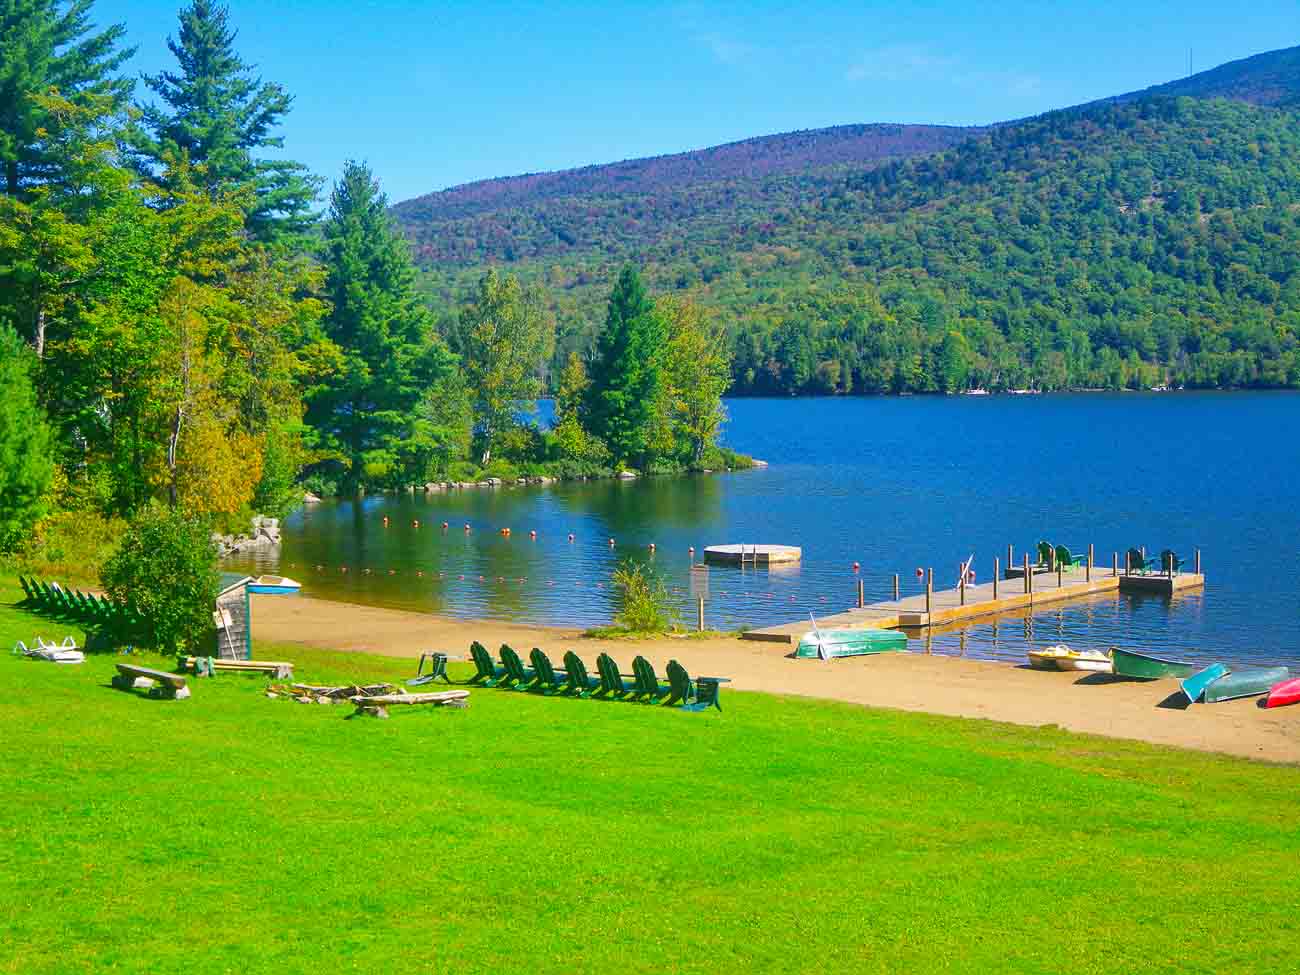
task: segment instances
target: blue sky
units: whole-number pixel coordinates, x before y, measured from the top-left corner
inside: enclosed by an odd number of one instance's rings
[[[1015,118],[1169,80],[1186,73],[1189,47],[1197,70],[1263,51],[1300,43],[1300,5],[1294,0],[1128,0],[1124,2],[917,2],[582,3],[414,2],[410,0],[232,0],[241,56],[295,94],[295,106],[283,129],[288,153],[332,180],[347,157],[368,160],[393,202],[472,180],[682,151],[765,134],[846,123],[880,121],[973,124]],[[164,39],[175,32],[178,0],[98,0],[92,12],[97,23],[124,22],[139,51],[131,67],[138,73],[172,66]]]

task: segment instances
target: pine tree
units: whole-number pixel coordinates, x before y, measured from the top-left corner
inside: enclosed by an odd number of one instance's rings
[[[142,169],[157,180],[165,180],[164,167],[184,154],[197,170],[199,183],[213,196],[243,189],[252,191],[246,217],[247,230],[258,240],[274,241],[302,233],[312,224],[311,206],[321,182],[296,161],[258,158],[259,150],[282,148],[283,138],[272,134],[292,106],[292,97],[279,85],[261,81],[233,49],[237,34],[228,24],[229,9],[207,0],[197,0],[179,12],[180,34],[167,42],[180,70],[144,77],[145,84],[162,102],[141,107],[141,122],[133,128],[128,139]]]
[[[3,192],[10,197],[26,196],[32,189],[59,177],[64,163],[58,150],[50,146],[44,134],[51,126],[49,105],[38,98],[57,88],[60,97],[79,109],[93,103],[114,113],[129,101],[134,83],[113,74],[135,51],[117,48],[126,31],[120,24],[94,34],[88,17],[93,0],[78,0],[66,5],[58,0],[0,0],[0,165],[3,169]]]
[[[37,403],[31,377],[33,357],[17,334],[6,325],[0,324],[0,388],[5,392],[0,398],[0,551],[5,550],[22,536],[41,511],[53,471],[50,453],[51,437],[43,412]]]
[[[614,459],[621,462],[645,462],[653,425],[657,415],[661,358],[666,338],[665,326],[646,293],[636,269],[629,265],[622,270],[610,296],[605,326],[598,339],[597,354],[587,395],[587,429],[606,445]]]
[[[313,359],[322,364],[308,393],[307,423],[318,433],[321,448],[335,452],[344,465],[344,491],[354,493],[368,484],[391,482],[402,473],[401,459],[407,452],[415,409],[429,385],[451,366],[451,356],[433,335],[431,318],[415,291],[415,274],[406,241],[397,234],[387,213],[387,201],[366,165],[349,162],[333,191],[324,231],[325,294],[333,306],[323,323],[326,335],[336,348],[333,354],[318,349]]]

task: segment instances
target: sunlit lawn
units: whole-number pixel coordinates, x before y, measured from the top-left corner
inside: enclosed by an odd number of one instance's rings
[[[65,668],[6,656],[1,659],[0,972],[263,972],[863,972],[1295,972],[1291,946],[1300,923],[1298,770],[1042,730],[724,691],[721,715],[474,689],[469,710],[397,710],[391,720],[346,719],[352,709],[267,700],[264,679],[225,676],[196,682],[190,701],[160,702],[107,687],[114,659]],[[400,679],[413,674],[412,662],[261,645],[258,656],[295,661],[300,680]],[[0,608],[2,641],[71,632],[6,606]]]

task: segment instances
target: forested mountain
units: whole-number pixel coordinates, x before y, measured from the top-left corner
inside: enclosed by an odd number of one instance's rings
[[[836,181],[846,164],[861,168],[901,158],[931,153],[957,144],[980,129],[940,126],[875,124],[844,126],[761,137],[702,150],[549,173],[534,174],[476,182],[400,203],[392,209],[413,242],[417,259],[426,264],[528,259],[587,248],[636,247],[655,241],[665,228],[698,219],[742,219],[745,213],[760,214],[786,200],[792,191],[802,197]]]
[[[411,225],[414,202],[396,208],[425,266],[425,285],[436,305],[452,306],[489,263],[501,263],[550,292],[560,323],[557,358],[588,347],[601,302],[623,260],[638,260],[654,288],[689,293],[720,313],[735,343],[734,393],[856,392],[1035,386],[1300,385],[1295,333],[1300,332],[1300,115],[1300,47],[1246,59],[1146,92],[979,131],[946,130],[954,141],[938,152],[889,161],[805,163],[793,170],[750,160],[747,174],[691,182],[681,164],[629,163],[631,190],[619,192],[615,166],[576,171],[593,190],[564,195],[569,173],[537,178],[534,196],[517,185],[498,189],[495,205],[485,183],[462,189],[459,216]],[[437,211],[437,196],[421,198],[424,217]],[[806,158],[787,145],[782,160]]]

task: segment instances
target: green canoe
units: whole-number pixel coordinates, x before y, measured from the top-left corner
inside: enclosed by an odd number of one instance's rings
[[[796,658],[817,658],[823,656],[832,658],[905,651],[907,642],[906,635],[900,631],[875,629],[856,629],[852,630],[828,630],[810,631],[803,636],[795,653]]]
[[[1274,667],[1272,668],[1259,668],[1233,671],[1211,683],[1205,688],[1204,697],[1205,703],[1215,703],[1245,697],[1258,696],[1266,693],[1275,685],[1287,679],[1291,675],[1287,667]]]
[[[1194,664],[1162,658],[1116,647],[1112,649],[1113,672],[1115,675],[1140,679],[1177,678],[1181,679],[1192,675],[1197,669]]]

